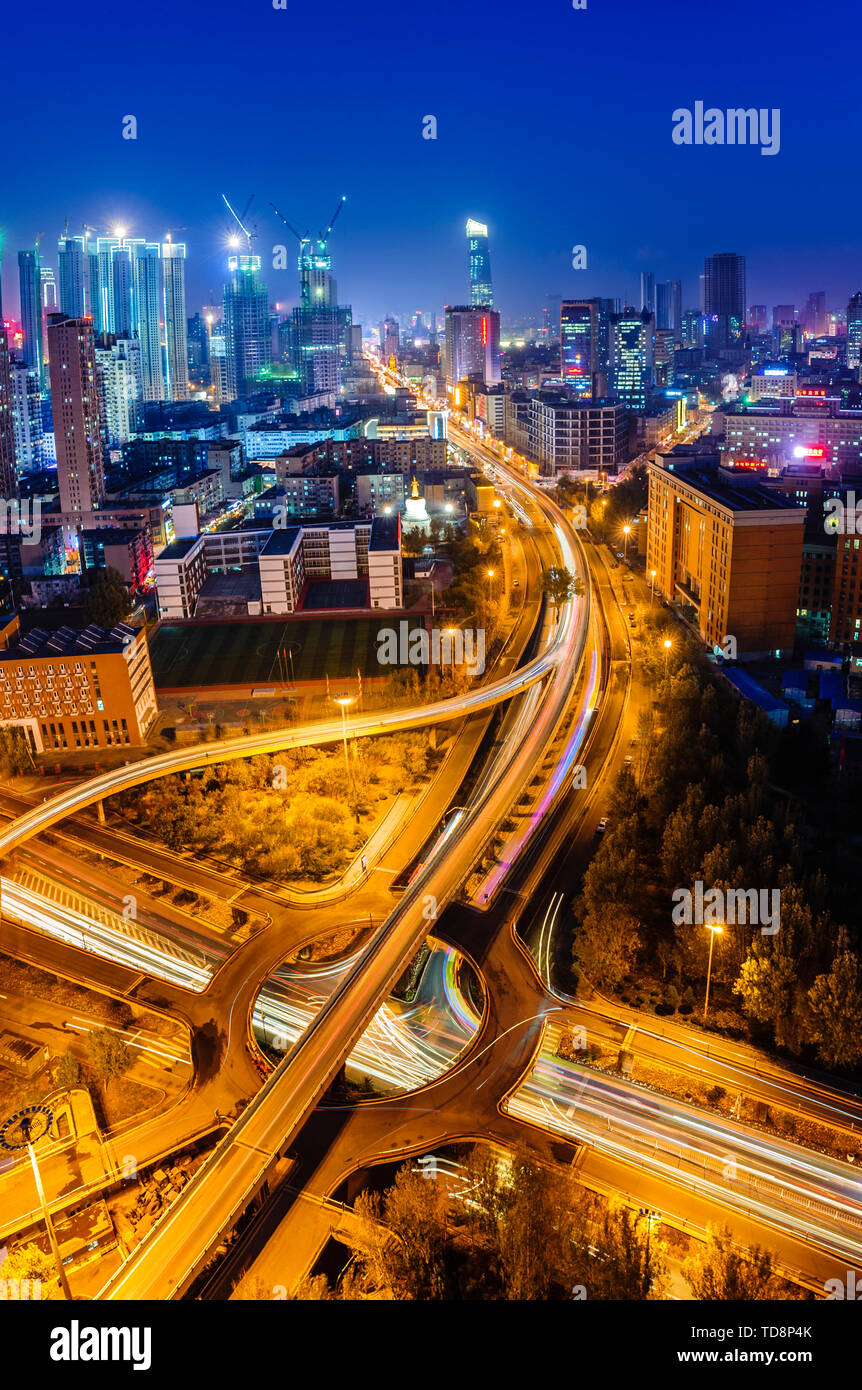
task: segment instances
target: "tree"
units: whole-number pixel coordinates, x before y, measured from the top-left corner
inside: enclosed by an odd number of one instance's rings
[[[80,1080],[80,1064],[73,1054],[67,1050],[56,1062],[54,1075],[57,1086],[64,1089],[70,1089],[78,1085]]]
[[[34,760],[26,737],[23,730],[16,726],[0,727],[0,775],[7,776],[19,775],[32,769],[34,765]]]
[[[97,1076],[109,1085],[111,1080],[124,1074],[131,1064],[132,1058],[131,1048],[117,1034],[105,1028],[91,1030],[87,1040],[87,1048],[91,1063]]]
[[[811,1039],[818,1045],[818,1057],[826,1066],[851,1068],[857,1065],[862,1057],[862,992],[859,979],[859,962],[857,956],[848,949],[843,949],[834,959],[829,973],[818,975],[807,995],[813,1017],[810,1033]]]
[[[744,1252],[733,1247],[731,1230],[727,1227],[718,1228],[710,1226],[706,1243],[698,1245],[683,1265],[683,1274],[689,1284],[695,1299],[706,1301],[762,1301],[776,1297],[773,1261],[770,1252],[756,1246]]]
[[[85,606],[88,619],[106,629],[110,629],[129,615],[133,606],[125,581],[116,569],[110,567],[92,584],[87,593]]]
[[[574,953],[576,962],[592,984],[598,987],[615,988],[632,968],[641,944],[638,921],[632,914],[610,902],[586,916],[577,934]]]
[[[584,585],[582,580],[574,575],[567,569],[561,566],[553,566],[543,572],[541,580],[541,589],[551,599],[556,611],[570,598],[584,593]]]
[[[21,1283],[25,1281],[38,1280],[41,1284],[40,1297],[45,1298],[57,1297],[59,1287],[53,1257],[33,1244],[25,1244],[9,1252],[0,1264],[0,1281],[10,1281],[15,1280]]]
[[[579,1267],[575,1273],[575,1282],[584,1284],[589,1298],[621,1301],[639,1301],[663,1298],[667,1276],[664,1245],[653,1233],[651,1215],[635,1212],[618,1202],[596,1205],[590,1227],[590,1243],[579,1245]]]
[[[447,1225],[449,1200],[445,1187],[406,1166],[399,1169],[393,1186],[383,1195],[365,1192],[357,1198],[354,1209],[358,1224],[357,1256],[369,1285],[396,1300],[436,1301],[447,1296]]]

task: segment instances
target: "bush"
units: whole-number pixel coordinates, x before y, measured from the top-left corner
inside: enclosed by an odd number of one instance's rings
[[[681,1002],[679,992],[675,985],[671,983],[667,985],[664,994],[664,1002],[669,1012],[674,1013],[678,1009]]]

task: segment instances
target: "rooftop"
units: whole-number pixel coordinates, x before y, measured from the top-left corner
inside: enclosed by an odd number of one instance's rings
[[[121,653],[138,635],[137,630],[125,623],[119,623],[109,632],[93,623],[83,630],[77,630],[65,625],[52,633],[36,626],[19,640],[5,650],[0,650],[0,661],[20,663],[24,659]]]

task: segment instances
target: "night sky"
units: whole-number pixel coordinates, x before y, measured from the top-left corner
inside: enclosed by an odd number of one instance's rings
[[[696,307],[703,255],[733,249],[748,259],[748,303],[804,302],[809,290],[825,290],[832,309],[862,285],[862,185],[857,168],[859,58],[862,28],[858,6],[758,5],[739,0],[718,4],[589,0],[587,11],[574,11],[570,0],[488,3],[297,3],[277,12],[269,0],[156,0],[130,8],[95,0],[77,5],[8,1],[1,24],[6,113],[0,160],[0,223],[4,230],[4,300],[8,313],[18,304],[15,253],[43,231],[43,260],[56,268],[56,239],[68,217],[71,232],[123,220],[133,234],[158,239],[171,224],[188,246],[188,311],[222,295],[226,222],[221,192],[241,210],[250,194],[270,296],[285,305],[298,297],[293,246],[268,206],[271,199],[301,231],[325,227],[342,192],[349,196],[331,243],[340,296],[360,322],[461,301],[466,295],[465,221],[468,214],[489,222],[496,304],[505,316],[538,315],[548,295],[607,294],[639,301],[639,271],[682,280],[684,308]],[[701,99],[709,106],[781,108],[781,151],[773,158],[754,148],[679,148],[671,141],[672,111]],[[271,270],[273,245],[290,245],[290,270]],[[590,269],[572,271],[571,247],[586,244]],[[129,113],[138,117],[138,140],[121,139],[121,121]],[[438,140],[421,139],[422,116],[437,116]]]

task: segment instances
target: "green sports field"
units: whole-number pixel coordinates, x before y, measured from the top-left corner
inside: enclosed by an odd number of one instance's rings
[[[322,680],[327,673],[332,679],[354,676],[359,669],[364,676],[387,674],[377,663],[377,634],[385,625],[397,627],[397,622],[369,618],[345,619],[334,618],[300,623],[249,622],[191,625],[162,625],[149,644],[156,688],[177,688],[230,685],[276,684],[282,681],[278,653],[284,651],[282,667],[289,681],[292,675],[296,682]],[[409,619],[411,628],[419,624],[420,619]],[[287,653],[292,654],[292,671]]]

